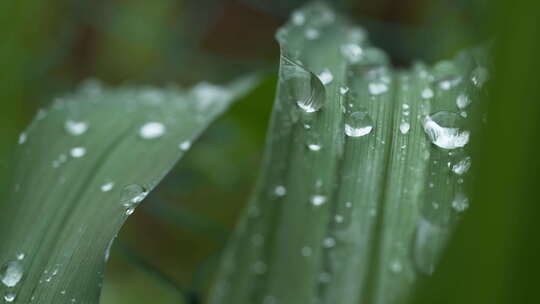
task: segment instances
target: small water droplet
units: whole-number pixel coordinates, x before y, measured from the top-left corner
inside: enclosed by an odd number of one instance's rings
[[[467,197],[462,193],[457,193],[456,196],[452,202],[452,208],[457,212],[462,212],[466,210],[469,206],[469,201]]]
[[[17,260],[23,260],[25,258],[25,254],[21,252],[22,253],[18,253],[16,256]]]
[[[446,149],[454,149],[464,147],[469,141],[470,132],[466,130],[463,130],[463,126],[464,122],[462,117],[456,113],[441,111],[426,117],[423,125],[425,133],[427,134],[432,143],[441,148]]]
[[[449,90],[458,85],[461,81],[462,80],[461,77],[449,77],[449,78],[441,80],[438,84],[441,89],[444,90]]]
[[[20,145],[24,144],[27,140],[27,134],[28,133],[24,132],[22,133],[21,133],[18,140],[18,144]]]
[[[369,93],[372,95],[379,95],[384,93],[388,91],[388,89],[389,89],[387,84],[383,82],[370,82],[368,86]]]
[[[64,127],[67,133],[71,135],[78,136],[83,134],[87,131],[89,126],[87,122],[79,121],[67,120],[65,123]]]
[[[436,265],[440,257],[440,254],[449,236],[449,230],[437,226],[429,222],[429,221],[422,217],[417,225],[413,242],[413,261],[416,269],[421,273],[427,275],[433,274]]]
[[[317,29],[311,28],[307,28],[305,32],[305,37],[309,40],[313,40],[317,39],[320,35],[319,31]]]
[[[427,88],[423,89],[421,93],[421,97],[425,99],[429,99],[434,97],[434,93],[432,89],[430,88]]]
[[[344,219],[345,218],[341,215],[337,214],[334,218],[336,223],[342,223]]]
[[[294,25],[299,26],[303,25],[305,22],[305,17],[303,13],[299,11],[297,11],[292,14],[292,21]]]
[[[10,261],[5,264],[0,270],[0,280],[5,286],[10,287],[14,287],[19,283],[23,276],[23,268],[21,264],[17,261]]]
[[[317,151],[321,150],[321,146],[317,144],[308,144],[308,146],[309,150],[313,151]]]
[[[179,149],[183,151],[187,151],[191,146],[191,142],[189,141],[185,141],[181,143],[180,142]]]
[[[489,78],[489,71],[484,67],[480,66],[473,70],[472,73],[471,80],[476,87],[481,88],[484,84]]]
[[[145,188],[141,186],[136,184],[132,184],[125,187],[122,194],[121,201],[122,205],[127,208],[124,214],[129,215],[133,214],[135,208],[139,203],[145,199],[149,192]]]
[[[409,132],[410,128],[410,124],[407,122],[403,122],[401,123],[399,128],[401,133],[403,134],[407,134]]]
[[[79,158],[83,157],[86,153],[86,148],[82,147],[75,147],[70,150],[70,155],[74,158]]]
[[[351,63],[355,63],[359,62],[362,58],[363,51],[359,44],[354,43],[350,43],[342,46],[341,45],[340,51],[341,49],[341,54]]]
[[[253,271],[257,274],[263,274],[265,273],[267,269],[267,265],[263,262],[262,261],[258,261],[253,264]]]
[[[13,302],[15,300],[16,296],[16,294],[12,292],[7,292],[4,296],[4,300],[9,303],[9,302]]]
[[[322,83],[323,85],[327,85],[331,83],[333,80],[333,76],[329,69],[323,69],[317,76]]]
[[[341,95],[345,95],[349,90],[349,88],[347,87],[340,87],[340,93]]]
[[[275,195],[279,196],[280,197],[285,196],[286,194],[286,189],[283,185],[279,185],[275,187],[274,191]]]
[[[453,165],[452,170],[455,174],[461,175],[467,172],[469,169],[471,165],[471,157],[465,157],[464,159]]]
[[[393,261],[390,265],[390,270],[394,273],[399,273],[401,272],[403,268],[402,264],[399,261],[395,260],[397,261]]]
[[[403,104],[402,107],[403,110],[407,110],[411,107],[407,104]]]
[[[326,201],[326,197],[322,195],[313,195],[311,198],[311,202],[313,206],[319,206],[323,205]]]
[[[166,131],[166,129],[165,125],[159,122],[149,122],[147,123],[146,123],[140,128],[139,133],[140,136],[145,139],[153,139],[158,138],[164,135]]]
[[[101,186],[101,190],[102,192],[106,192],[111,191],[114,187],[114,182],[108,182],[106,183]]]
[[[471,102],[470,98],[465,94],[459,94],[456,100],[456,105],[457,105],[459,109],[463,109],[467,107]]]
[[[323,246],[326,248],[330,248],[334,247],[336,243],[335,239],[331,237],[328,237],[323,240]]]
[[[372,132],[373,126],[373,121],[369,115],[366,111],[358,111],[352,113],[346,118],[345,125],[345,134],[350,137],[359,137],[364,136]]]
[[[301,251],[302,256],[309,257],[307,256],[311,256],[312,252],[312,251],[311,247],[307,246],[306,246],[302,248]]]

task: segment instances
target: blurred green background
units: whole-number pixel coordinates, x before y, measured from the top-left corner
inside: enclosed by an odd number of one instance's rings
[[[164,85],[173,83],[186,86],[201,81],[223,82],[247,72],[266,71],[267,77],[257,90],[245,98],[209,129],[201,139],[128,221],[119,236],[108,265],[102,299],[102,303],[182,303],[185,293],[192,295],[191,303],[198,303],[207,288],[221,250],[249,194],[257,175],[269,116],[274,96],[279,49],[274,38],[275,30],[285,22],[291,11],[309,1],[293,0],[240,0],[236,1],[216,0],[47,0],[0,1],[0,100],[0,181],[9,174],[12,149],[18,135],[38,109],[46,106],[54,97],[71,90],[82,80],[95,77],[110,85],[129,83]],[[395,65],[405,67],[418,58],[428,62],[450,56],[463,47],[471,46],[486,39],[482,1],[452,1],[396,0],[362,1],[340,0],[332,3],[357,22],[367,27],[374,42],[389,52]]]

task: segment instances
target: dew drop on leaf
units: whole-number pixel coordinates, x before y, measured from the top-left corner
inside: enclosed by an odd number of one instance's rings
[[[471,79],[472,82],[476,87],[481,88],[484,84],[489,78],[489,74],[488,70],[484,67],[479,67],[475,68],[472,72]]]
[[[322,195],[313,195],[311,198],[311,204],[314,206],[319,206],[323,205],[326,201],[326,197]]]
[[[452,202],[452,208],[457,212],[462,212],[466,210],[469,206],[469,201],[467,197],[462,193],[457,193],[453,201]]]
[[[373,127],[373,120],[366,111],[358,111],[354,112],[347,116],[345,123],[345,134],[350,137],[359,137],[367,135],[372,131]]]
[[[464,125],[464,118],[454,112],[441,111],[428,116],[424,120],[423,127],[431,142],[438,147],[445,149],[454,149],[464,147],[469,141],[470,132],[463,129]]]
[[[399,127],[401,133],[403,134],[407,134],[409,132],[410,128],[410,124],[407,122],[402,122]]]
[[[74,158],[79,158],[83,157],[86,153],[86,148],[82,147],[75,147],[70,150],[70,155]]]
[[[79,121],[67,120],[64,125],[64,127],[67,133],[71,135],[78,136],[83,134],[87,131],[89,126],[87,122]]]
[[[471,165],[471,157],[465,157],[465,158],[452,166],[452,171],[456,174],[461,175],[467,172],[469,169]]]
[[[370,94],[373,95],[379,95],[384,93],[388,91],[388,89],[389,89],[387,84],[383,82],[376,81],[374,82],[369,83],[368,88]]]
[[[308,40],[314,40],[318,38],[320,34],[318,30],[313,28],[309,28],[305,30],[305,35]]]
[[[343,45],[340,49],[342,54],[348,62],[352,63],[356,63],[360,61],[362,59],[362,55],[363,51],[359,44],[353,43]]]
[[[4,296],[4,298],[5,302],[9,303],[14,301],[16,297],[16,294],[12,292],[7,292]]]
[[[316,144],[309,144],[307,145],[309,149],[309,150],[314,151],[320,151],[322,147],[320,145]]]
[[[421,93],[421,97],[425,99],[429,99],[434,97],[434,93],[432,89],[430,88],[427,88],[423,89]]]
[[[101,187],[101,191],[103,192],[107,192],[112,190],[114,186],[114,182],[108,182],[104,184]]]
[[[5,264],[0,270],[0,281],[7,287],[14,287],[19,283],[23,276],[23,268],[19,261],[10,261]]]
[[[471,102],[470,98],[465,94],[461,93],[463,94],[458,95],[458,96],[456,99],[456,104],[459,109],[463,109],[467,107]]]
[[[143,139],[153,139],[158,138],[164,135],[166,131],[166,129],[165,125],[159,122],[148,122],[143,125],[140,129],[139,134]]]
[[[25,143],[27,139],[27,135],[24,131],[23,133],[21,133],[18,139],[18,144],[21,145]]]
[[[191,146],[191,142],[189,141],[185,141],[179,144],[179,149],[183,151],[187,151]]]
[[[275,187],[274,191],[275,195],[279,196],[280,197],[281,197],[285,195],[286,195],[286,189],[283,185],[279,185]]]
[[[319,80],[321,81],[323,85],[327,85],[331,83],[333,80],[333,76],[329,69],[323,69],[318,75]]]

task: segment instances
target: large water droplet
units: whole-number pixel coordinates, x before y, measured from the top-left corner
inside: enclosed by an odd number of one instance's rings
[[[0,280],[5,286],[10,287],[14,287],[19,283],[23,276],[23,268],[19,261],[10,261],[5,264],[0,270]]]
[[[165,125],[159,122],[148,122],[143,125],[140,129],[139,134],[142,138],[147,139],[151,139],[158,138],[162,136],[163,136],[166,131],[166,129]]]
[[[345,125],[345,135],[352,137],[359,137],[364,136],[368,134],[372,131],[373,127],[373,121],[369,115],[366,111],[358,111],[352,113],[346,118]]]
[[[311,113],[318,111],[323,106],[325,90],[321,81],[318,77],[307,70],[299,64],[284,56],[282,56],[280,74],[282,81],[280,88],[280,94],[285,94],[284,99],[294,101],[304,112]],[[323,76],[323,78],[328,76]]]
[[[426,117],[423,124],[424,130],[433,144],[444,149],[456,149],[465,146],[469,140],[470,132],[466,130],[463,130],[464,124],[464,119],[458,114],[452,112],[440,111]]]
[[[79,121],[67,120],[65,123],[64,127],[67,133],[71,135],[78,136],[83,134],[87,131],[89,126],[87,122]]]

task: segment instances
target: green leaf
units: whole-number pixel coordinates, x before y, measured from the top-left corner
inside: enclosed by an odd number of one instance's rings
[[[20,135],[17,161],[8,199],[1,205],[0,228],[0,291],[5,300],[17,303],[98,303],[105,262],[112,242],[122,225],[135,208],[169,171],[204,129],[236,99],[255,85],[257,77],[247,77],[224,86],[201,83],[188,90],[173,88],[160,89],[148,87],[105,88],[95,81],[87,82],[77,93],[60,98],[47,110],[40,111],[28,130]]]
[[[351,24],[321,3],[316,3],[294,13],[290,21],[277,35],[282,51],[279,86],[271,123],[262,173],[246,213],[238,226],[226,252],[211,300],[212,304],[275,303],[399,303],[407,299],[416,282],[431,275],[452,228],[469,203],[463,188],[468,168],[468,141],[474,139],[469,122],[475,119],[467,101],[475,101],[480,84],[477,73],[485,76],[485,68],[478,66],[473,52],[465,52],[452,59],[430,66],[418,63],[406,71],[392,68],[385,53],[370,44],[363,29]]]

